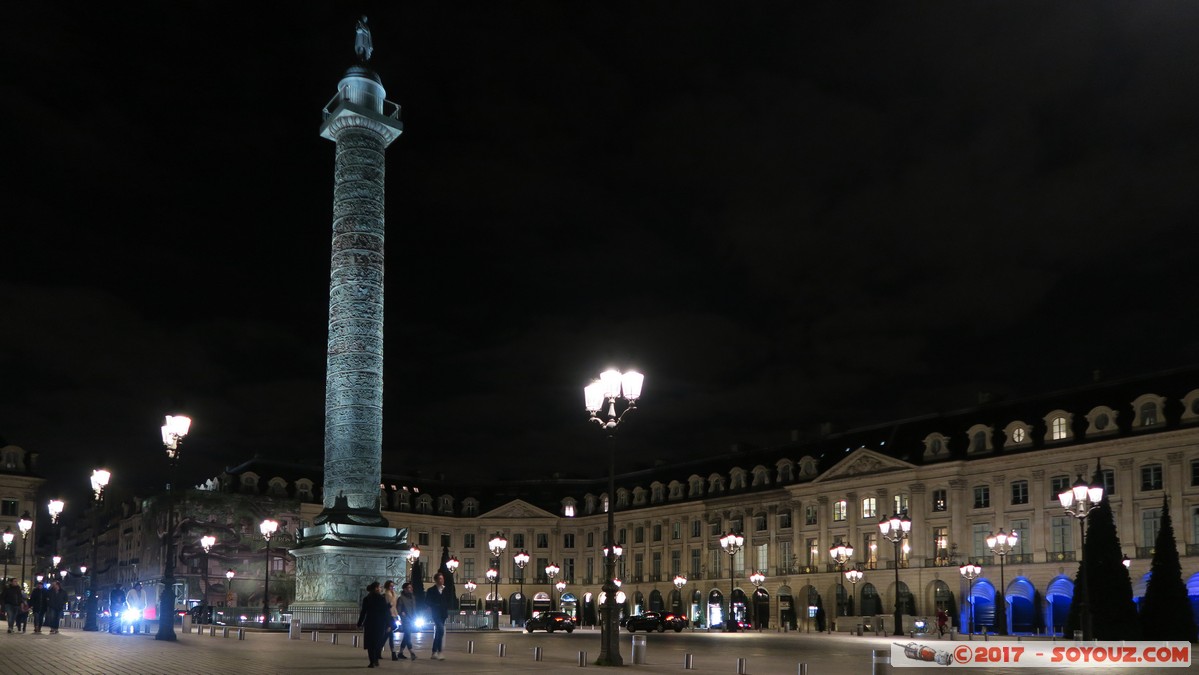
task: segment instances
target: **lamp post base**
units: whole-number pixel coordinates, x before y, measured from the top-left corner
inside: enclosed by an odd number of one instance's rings
[[[176,641],[177,637],[174,631],[174,621],[175,617],[174,604],[174,579],[164,579],[164,586],[158,607],[158,629],[155,636],[155,640],[170,641]]]

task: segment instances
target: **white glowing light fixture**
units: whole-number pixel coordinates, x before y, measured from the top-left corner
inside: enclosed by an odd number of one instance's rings
[[[62,560],[62,556],[54,555],[56,556],[52,556],[52,562],[54,567],[56,567],[60,564]]]
[[[456,571],[461,562],[454,557],[452,555],[451,558],[446,561],[445,565],[450,574],[453,575]]]
[[[623,547],[619,544],[614,544],[612,547],[612,552],[616,559],[618,559],[622,556],[623,552]],[[608,555],[609,549],[605,546],[603,550],[605,557],[609,556]]]
[[[489,542],[489,548],[494,557],[499,557],[507,547],[508,541],[500,534],[496,534]]]
[[[498,571],[493,568],[489,568],[485,574],[488,581],[494,583],[498,576]]]
[[[982,569],[980,566],[970,563],[959,567],[961,575],[969,581],[972,581],[980,577],[982,573]]]
[[[188,433],[191,425],[191,418],[184,416],[171,416],[169,415],[165,417],[165,424],[161,427],[163,444],[167,448],[168,456],[172,458],[176,456],[178,445]]]
[[[618,588],[620,588],[621,587],[623,582],[618,578],[614,578],[613,581],[614,585]]]
[[[523,570],[526,565],[530,562],[530,555],[526,551],[522,550],[514,555],[514,562],[518,568]]]
[[[28,512],[25,512],[18,522],[18,528],[20,531],[23,539],[27,536],[28,532],[32,529],[33,523],[29,516]]]
[[[6,548],[12,544],[15,538],[15,534],[11,530],[11,528],[6,528],[4,532],[0,537],[3,541],[3,543]]]
[[[759,587],[765,582],[766,576],[760,571],[756,571],[749,576],[750,581],[755,587]]]
[[[605,399],[604,392],[604,386],[601,382],[597,380],[586,386],[584,390],[585,396],[585,406],[588,411],[592,413],[598,412],[601,408]]]
[[[612,399],[619,397],[621,393],[622,374],[617,370],[613,369],[609,369],[600,374],[600,380],[605,398]]]
[[[555,587],[560,594],[565,590],[567,586],[567,582],[560,580],[555,585]]]
[[[111,473],[104,469],[98,469],[93,471],[91,478],[91,485],[96,499],[99,500],[102,494],[103,490],[109,482],[111,478]]]
[[[618,591],[615,596],[616,602],[619,604],[624,604],[627,598],[626,594],[622,591]]]
[[[215,545],[216,541],[216,537],[211,535],[205,535],[200,538],[201,546],[206,554]]]
[[[227,579],[227,580],[231,582],[235,575],[235,571],[232,569],[228,569],[225,575]]]
[[[676,588],[681,589],[685,586],[687,582],[687,578],[681,574],[675,576],[673,582]]]
[[[412,545],[409,551],[409,555],[408,559],[409,563],[413,563],[417,561],[421,555],[421,551],[417,545]]]
[[[48,502],[48,511],[50,515],[52,524],[56,524],[65,507],[64,501],[55,499]]]
[[[468,593],[472,593],[477,589],[477,584],[473,580],[469,580],[464,583],[464,588]]]
[[[560,571],[560,567],[552,562],[545,567],[545,573],[550,579],[552,581]]]
[[[275,520],[267,519],[260,523],[260,531],[262,535],[268,542],[277,530],[278,524]]]

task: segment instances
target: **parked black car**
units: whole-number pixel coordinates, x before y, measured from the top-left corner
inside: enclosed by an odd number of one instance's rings
[[[568,633],[573,632],[575,625],[571,616],[562,612],[553,611],[549,612],[544,612],[533,618],[528,619],[525,623],[525,627],[526,631],[531,633],[535,630],[543,629],[550,633],[559,630],[564,630]]]
[[[677,614],[655,611],[651,611],[638,615],[629,616],[623,623],[628,632],[639,630],[663,632],[668,629],[681,632],[687,624],[686,618]]]

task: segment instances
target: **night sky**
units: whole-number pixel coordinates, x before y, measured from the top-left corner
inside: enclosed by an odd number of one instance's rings
[[[321,463],[333,144],[318,135],[322,109],[353,57],[353,29],[358,13],[369,15],[376,48],[372,64],[402,112],[406,132],[389,150],[384,471],[493,477],[604,473],[604,444],[583,410],[582,387],[606,366],[637,367],[647,375],[642,405],[622,436],[620,467],[719,454],[735,443],[770,446],[826,421],[840,429],[975,404],[981,391],[1014,398],[1047,391],[1199,362],[1194,287],[1199,156],[1199,4],[1175,2],[962,2],[806,7],[801,3],[546,2],[517,3],[121,3],[24,3],[6,9],[3,33],[3,225],[0,229],[0,438],[39,453],[53,493],[78,497],[100,461],[114,472],[113,487],[138,495],[160,486],[166,463],[158,431],[165,413],[186,412],[196,420],[184,447],[181,476],[193,484],[254,456]]]

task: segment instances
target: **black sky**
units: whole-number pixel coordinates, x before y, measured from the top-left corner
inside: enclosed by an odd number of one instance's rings
[[[0,239],[0,438],[40,453],[54,490],[81,491],[95,462],[104,461],[131,492],[158,484],[165,461],[157,431],[164,413],[183,410],[196,418],[182,467],[193,482],[254,455],[320,462],[333,144],[318,137],[320,113],[352,57],[354,18],[368,13],[377,49],[372,63],[403,112],[405,133],[388,151],[385,469],[496,476],[602,472],[600,440],[582,411],[582,385],[606,366],[638,367],[648,375],[642,409],[626,435],[622,463],[711,455],[739,442],[770,445],[826,420],[843,427],[974,404],[979,390],[1013,397],[1086,383],[1096,369],[1113,378],[1199,362],[1193,292],[1199,158],[1199,6],[1174,2],[1080,3],[956,2],[810,8],[794,3],[546,3],[63,3],[9,9],[3,30],[4,222]]]

